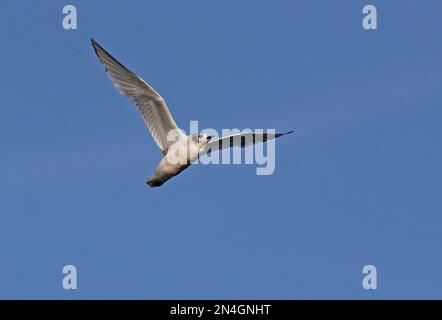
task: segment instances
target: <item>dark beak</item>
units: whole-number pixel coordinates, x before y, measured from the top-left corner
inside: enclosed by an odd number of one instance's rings
[[[208,136],[207,139],[209,141],[214,137],[212,136]]]

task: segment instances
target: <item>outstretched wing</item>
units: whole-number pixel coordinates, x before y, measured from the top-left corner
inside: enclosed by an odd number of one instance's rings
[[[262,143],[270,140],[275,139],[287,134],[293,133],[295,131],[290,131],[285,133],[277,133],[273,134],[263,133],[248,132],[229,135],[216,140],[213,140],[206,144],[205,152],[210,152],[218,150],[225,148],[239,147],[244,148],[251,145],[258,143]]]
[[[120,93],[131,99],[136,106],[153,138],[164,154],[170,146],[174,141],[168,141],[167,136],[172,129],[182,134],[175,122],[162,97],[142,79],[124,66],[114,58],[93,39],[91,39],[92,45],[99,59],[104,66],[109,77]]]

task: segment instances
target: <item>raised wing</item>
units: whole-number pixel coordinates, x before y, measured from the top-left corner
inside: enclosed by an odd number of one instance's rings
[[[124,66],[114,58],[93,39],[91,39],[92,45],[99,59],[104,66],[105,70],[115,86],[120,93],[130,98],[136,106],[155,141],[165,155],[170,145],[173,141],[168,141],[167,136],[172,129],[182,134],[175,122],[162,97],[142,79]]]
[[[269,140],[275,139],[287,134],[293,133],[295,131],[290,131],[285,133],[277,133],[273,134],[263,133],[248,132],[229,135],[216,140],[212,140],[206,145],[205,152],[210,152],[222,149],[224,148],[239,147],[243,148],[257,143],[261,143],[265,142]]]

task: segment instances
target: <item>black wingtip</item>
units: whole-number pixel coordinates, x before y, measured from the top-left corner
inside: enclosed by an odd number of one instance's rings
[[[289,131],[284,133],[277,133],[275,134],[275,138],[278,138],[285,135],[290,134],[294,132],[294,130],[291,130],[293,131]]]
[[[101,47],[92,37],[90,39],[92,47],[93,47],[94,51],[98,58],[100,58],[99,51],[98,53],[98,48],[102,48]]]
[[[99,46],[97,42],[96,40],[95,42],[95,39],[91,37],[90,40],[93,47]]]

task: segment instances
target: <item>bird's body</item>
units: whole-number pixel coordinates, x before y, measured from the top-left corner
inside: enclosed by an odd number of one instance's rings
[[[148,179],[146,183],[152,187],[158,187],[160,186],[173,177],[177,175],[190,166],[190,163],[180,164],[182,163],[172,164],[164,156],[156,168],[152,176]]]
[[[198,157],[203,151],[204,145],[194,141],[191,136],[179,137],[179,140],[172,144],[156,168],[152,176],[147,180],[147,184],[153,187],[158,187],[171,178],[177,175],[190,166]]]
[[[219,149],[238,146],[243,148],[253,144],[277,138],[290,132],[270,135],[265,133],[242,133],[213,140],[207,134],[185,135],[178,127],[173,118],[162,97],[142,79],[115,59],[95,41],[91,39],[92,45],[110,78],[120,93],[130,98],[136,106],[142,117],[154,140],[162,152],[163,157],[152,175],[146,182],[150,187],[158,187],[187,168],[201,155]]]

